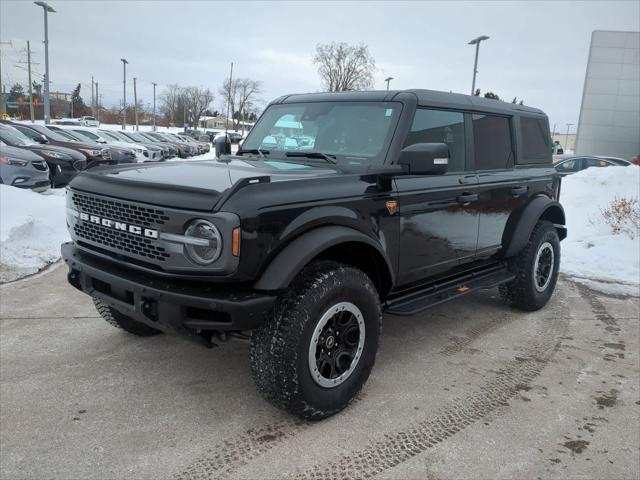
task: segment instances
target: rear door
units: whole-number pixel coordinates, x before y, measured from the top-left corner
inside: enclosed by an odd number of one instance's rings
[[[478,178],[479,200],[478,204],[479,226],[476,259],[480,260],[490,257],[501,249],[503,234],[511,212],[526,202],[529,190],[529,181],[526,171],[514,169],[515,149],[514,123],[512,117],[481,113],[473,113],[472,118],[474,145],[474,157]]]
[[[465,116],[463,112],[417,108],[411,130],[404,144],[405,147],[417,143],[445,143],[449,146],[450,156],[448,171],[445,175],[416,175],[398,176],[395,181],[398,194],[400,222],[400,243],[398,285],[419,282],[452,269],[459,265],[462,259],[475,256],[478,227],[478,213],[475,208],[477,193],[477,177],[473,171],[469,171],[468,130],[465,126]]]

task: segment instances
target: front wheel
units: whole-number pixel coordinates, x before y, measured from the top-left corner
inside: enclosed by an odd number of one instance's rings
[[[512,261],[510,267],[517,276],[514,280],[500,287],[500,295],[511,305],[524,311],[535,311],[545,306],[553,293],[559,272],[560,254],[560,241],[556,230],[553,224],[547,221],[539,221],[534,228],[527,245]]]
[[[345,265],[327,261],[318,261],[305,268],[294,281],[288,292],[280,298],[264,324],[252,333],[250,358],[253,377],[259,391],[273,404],[305,419],[318,420],[334,414],[346,407],[364,385],[373,367],[378,346],[381,323],[381,308],[377,291],[368,276],[358,269]]]

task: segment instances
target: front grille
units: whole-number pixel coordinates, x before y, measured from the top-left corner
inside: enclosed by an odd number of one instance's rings
[[[113,230],[89,223],[84,223],[74,225],[74,231],[77,236],[86,240],[93,242],[124,252],[140,256],[159,261],[165,261],[170,255],[164,248],[156,246],[150,239],[119,231]]]
[[[81,194],[74,192],[72,195],[72,201],[78,210],[84,212],[97,215],[101,217],[126,223],[146,227],[156,227],[165,223],[169,218],[163,210],[134,205],[113,200],[109,200]]]
[[[30,163],[32,164],[32,166],[37,170],[41,171],[45,171],[48,169],[47,165],[45,161],[34,161]]]

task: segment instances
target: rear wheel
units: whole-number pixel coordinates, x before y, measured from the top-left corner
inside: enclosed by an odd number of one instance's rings
[[[253,332],[250,356],[252,372],[258,390],[273,404],[305,419],[320,420],[345,408],[366,382],[373,366],[378,345],[381,323],[381,308],[377,292],[368,276],[355,268],[334,262],[318,261],[305,268],[294,281],[288,292],[281,297],[264,324]]]
[[[527,311],[535,311],[545,306],[554,291],[559,271],[560,253],[560,241],[556,230],[552,223],[545,221],[540,221],[536,225],[525,248],[513,260],[510,266],[511,270],[517,275],[514,280],[500,287],[500,294],[507,302],[517,308]]]
[[[144,337],[156,335],[162,333],[162,332],[135,320],[123,314],[109,306],[98,298],[92,297],[95,307],[102,318],[114,327],[122,329],[131,334]]]

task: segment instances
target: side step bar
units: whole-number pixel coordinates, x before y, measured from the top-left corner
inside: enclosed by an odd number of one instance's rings
[[[439,283],[430,285],[420,290],[412,292],[397,298],[387,301],[384,306],[384,312],[391,315],[406,316],[415,314],[431,307],[454,299],[479,289],[491,288],[515,279],[515,274],[507,270],[506,266],[499,265],[490,269],[470,273]]]

